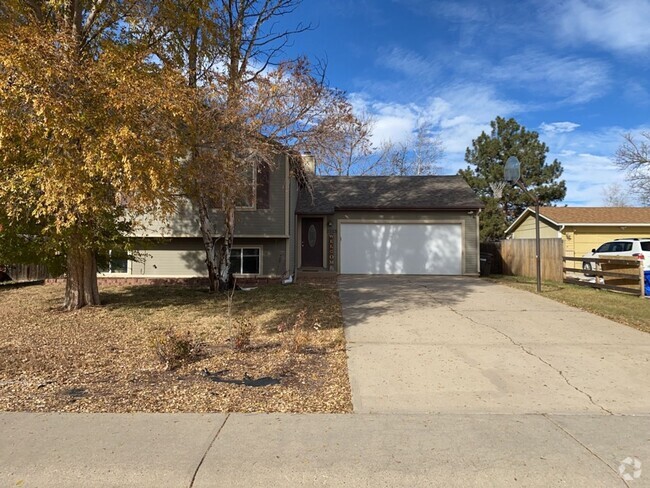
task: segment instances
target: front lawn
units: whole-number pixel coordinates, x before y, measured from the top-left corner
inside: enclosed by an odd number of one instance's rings
[[[594,289],[575,285],[553,282],[544,282],[542,288],[542,295],[553,300],[578,308],[630,326],[646,332],[650,332],[650,299],[603,290]],[[533,292],[536,290],[536,279],[517,276],[504,276],[496,275],[489,278],[503,284]]]
[[[340,305],[335,285],[294,284],[289,286],[271,285],[252,290],[235,292],[229,321],[227,298],[216,297],[201,289],[173,286],[108,287],[101,290],[102,306],[69,313],[59,311],[63,293],[62,284],[0,290],[0,409],[9,411],[148,412],[351,412],[351,401]],[[174,352],[187,356],[187,360],[169,361]]]

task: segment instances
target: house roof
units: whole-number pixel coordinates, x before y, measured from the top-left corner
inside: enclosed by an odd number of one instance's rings
[[[636,226],[645,225],[650,226],[650,207],[540,207],[540,217],[543,219],[556,226],[569,225],[582,226],[609,225],[629,225]],[[506,235],[515,230],[525,219],[529,215],[534,216],[535,212],[533,208],[527,208],[506,231]]]
[[[474,192],[460,176],[353,176],[349,177],[329,176],[311,177],[311,192],[306,189],[300,192],[297,208],[298,214],[330,214],[337,210],[476,210],[484,207]]]
[[[560,224],[619,224],[623,223],[634,224],[645,224],[650,225],[650,207],[541,207],[540,214]]]

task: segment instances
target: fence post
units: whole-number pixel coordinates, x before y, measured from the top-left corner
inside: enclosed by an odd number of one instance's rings
[[[645,297],[645,276],[644,267],[643,265],[644,261],[640,260],[639,261],[639,267],[641,294],[641,298]]]

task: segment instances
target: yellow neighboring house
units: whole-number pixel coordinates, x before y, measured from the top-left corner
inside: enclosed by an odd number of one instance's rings
[[[540,207],[540,238],[562,238],[564,243],[565,255],[580,257],[608,241],[626,238],[650,238],[650,207]],[[506,238],[513,239],[535,238],[535,212],[533,208],[527,208],[506,231]]]

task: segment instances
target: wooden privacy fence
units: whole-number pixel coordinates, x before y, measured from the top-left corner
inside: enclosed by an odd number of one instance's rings
[[[532,278],[536,277],[536,246],[535,239],[510,239],[497,242],[481,244],[481,253],[488,253],[492,255],[491,274],[497,274],[523,276]],[[563,263],[562,259],[564,252],[562,238],[542,238],[540,242],[542,280],[561,282],[563,278]]]
[[[641,296],[645,294],[643,262],[635,258],[615,256],[604,258],[580,258],[564,256],[563,263],[564,282],[593,288],[611,290]],[[583,263],[590,263],[591,270],[583,270]],[[580,263],[576,266],[575,262]]]
[[[5,272],[11,277],[13,281],[33,281],[47,279],[49,276],[46,266],[38,264],[18,264],[16,265],[5,265],[4,267],[0,264],[0,269],[5,269]]]

